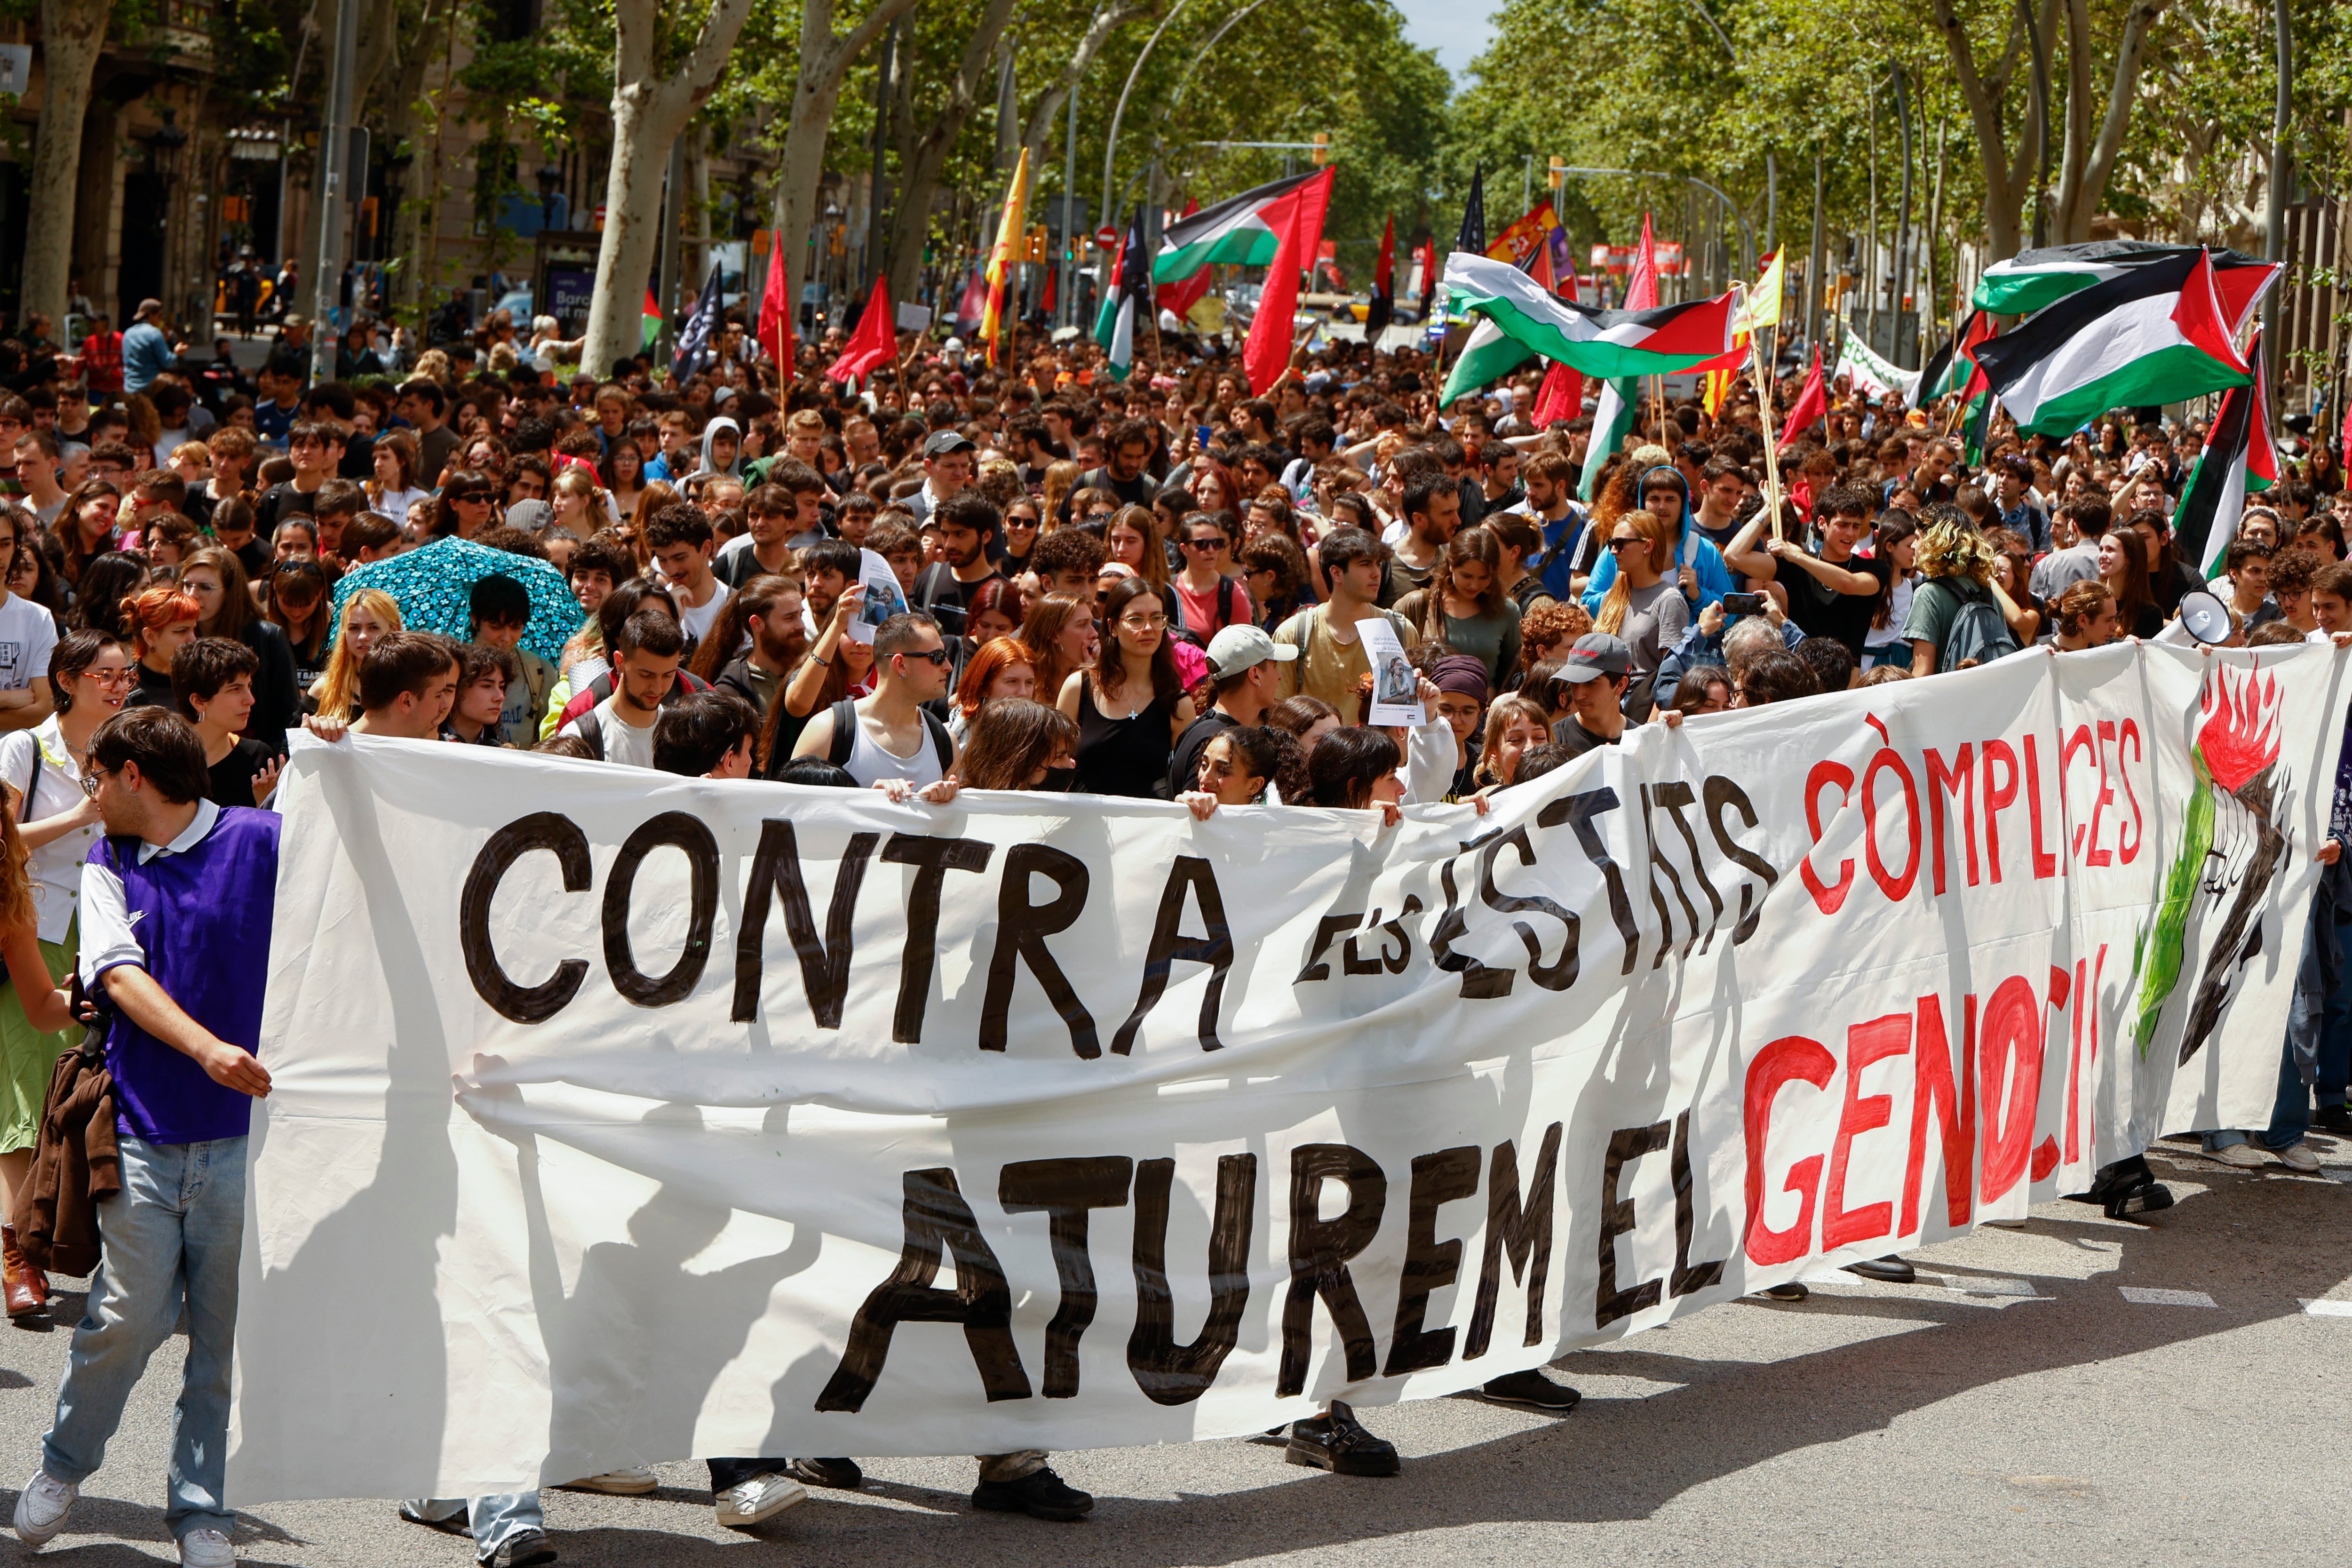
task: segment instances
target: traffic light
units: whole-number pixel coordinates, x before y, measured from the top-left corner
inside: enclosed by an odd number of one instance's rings
[[[1330,138],[1328,132],[1318,132],[1312,137],[1311,159],[1315,166],[1321,167],[1328,162],[1330,152]]]
[[[1547,184],[1550,190],[1559,191],[1564,187],[1566,164],[1563,157],[1552,154],[1548,161]]]
[[[1048,258],[1047,228],[1043,225],[1038,225],[1028,231],[1024,259],[1033,263],[1044,263]]]

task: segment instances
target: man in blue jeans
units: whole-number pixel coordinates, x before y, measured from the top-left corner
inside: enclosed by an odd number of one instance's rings
[[[166,1521],[186,1566],[222,1568],[235,1562],[224,1477],[251,1100],[268,1094],[271,1078],[257,1058],[273,913],[279,820],[272,812],[211,805],[204,742],[178,713],[150,705],[116,715],[95,731],[83,787],[94,795],[107,831],[84,867],[80,905],[82,982],[112,1005],[105,1054],[117,1097],[121,1190],[98,1205],[102,1253],[37,1470],[17,1497],[13,1528],[34,1549],[58,1534],[86,1479],[100,1467],[132,1387],[184,1310],[189,1342],[174,1423]]]

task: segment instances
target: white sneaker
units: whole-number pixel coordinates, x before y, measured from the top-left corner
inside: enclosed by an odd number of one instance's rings
[[[781,1474],[768,1474],[747,1480],[720,1494],[715,1500],[718,1523],[724,1528],[746,1528],[804,1501],[809,1495],[805,1486]]]
[[[18,1495],[12,1523],[20,1542],[37,1550],[58,1534],[79,1496],[78,1486],[57,1480],[37,1469]]]
[[[659,1479],[650,1468],[634,1466],[572,1481],[562,1489],[611,1495],[635,1496],[649,1494],[658,1489]]]
[[[2269,1152],[2250,1142],[2234,1144],[2222,1149],[2205,1152],[2205,1157],[2221,1164],[2242,1169],[2264,1168],[2270,1162],[2271,1155]]]
[[[227,1535],[215,1529],[202,1528],[192,1531],[179,1542],[182,1568],[231,1568],[236,1560],[236,1551]]]
[[[2270,1151],[2280,1163],[2297,1173],[2313,1173],[2321,1170],[2321,1163],[2316,1154],[2303,1142],[2299,1142],[2284,1148]]]

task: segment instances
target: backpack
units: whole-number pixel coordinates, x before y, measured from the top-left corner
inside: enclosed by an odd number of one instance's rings
[[[1172,631],[1182,639],[1204,649],[1209,639],[1220,626],[1204,630],[1189,626],[1181,597],[1171,580],[1169,596],[1174,603],[1175,614]],[[1217,618],[1224,626],[1235,625],[1235,582],[1231,576],[1220,576],[1217,593]]]
[[[1939,672],[1988,663],[2020,651],[2018,646],[1989,590],[1969,579],[1969,592],[1961,592],[1953,578],[1939,578],[1929,585],[1941,585],[1959,602],[1938,651],[1937,668]]]
[[[845,698],[830,708],[833,724],[828,761],[835,766],[845,768],[854,751],[858,731],[858,721],[855,710],[855,699]],[[951,770],[954,758],[954,742],[944,723],[927,708],[920,708],[921,713],[943,775]]]

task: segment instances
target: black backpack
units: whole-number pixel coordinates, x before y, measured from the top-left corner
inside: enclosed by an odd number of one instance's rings
[[[858,721],[855,710],[855,700],[845,698],[830,707],[833,724],[828,761],[835,766],[845,768],[854,751],[858,731]],[[946,726],[927,706],[919,709],[938,758],[942,776],[952,768],[955,746]]]

